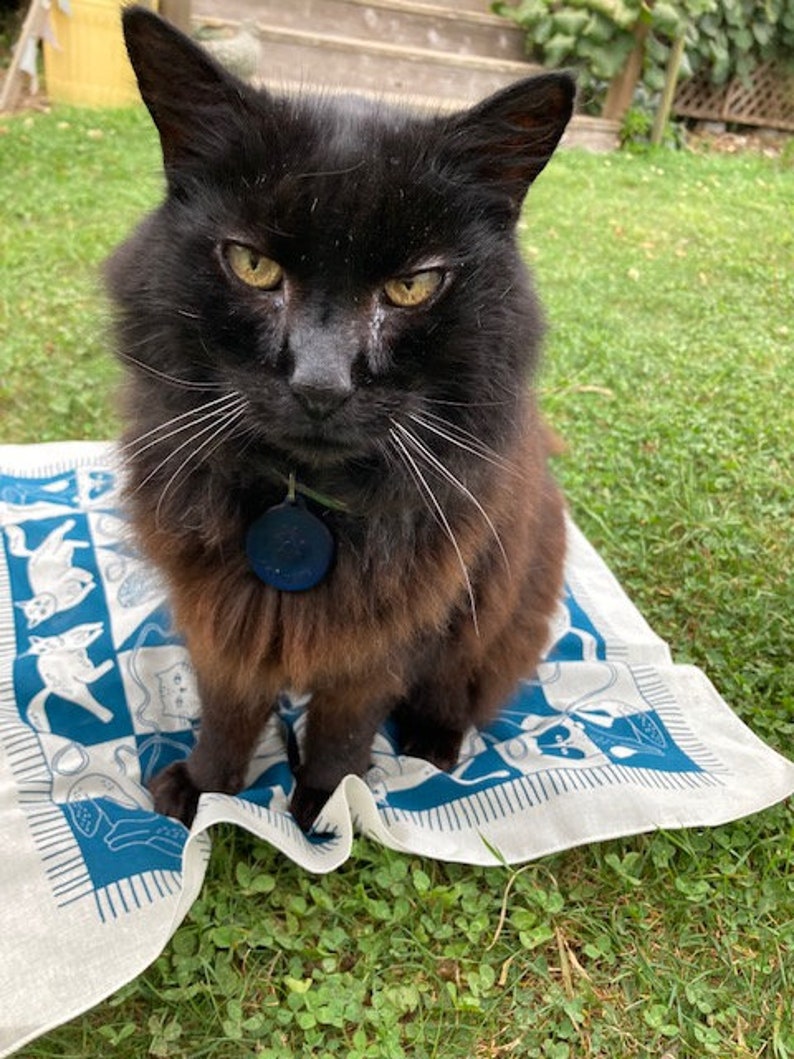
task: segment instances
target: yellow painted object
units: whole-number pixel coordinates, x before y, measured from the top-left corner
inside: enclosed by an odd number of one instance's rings
[[[70,0],[71,15],[65,14],[55,2],[51,8],[51,20],[58,48],[44,43],[44,66],[47,95],[51,101],[76,105],[103,107],[123,106],[140,100],[136,83],[125,49],[121,28],[121,10],[126,5],[118,0]],[[157,2],[146,5],[156,9]]]

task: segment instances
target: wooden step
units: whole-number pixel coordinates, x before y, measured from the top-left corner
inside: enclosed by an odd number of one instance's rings
[[[519,61],[525,57],[524,32],[504,19],[483,11],[461,11],[425,0],[293,0],[289,3],[264,2],[253,6],[250,0],[227,0],[222,4],[208,0],[197,0],[194,4],[194,21],[200,24],[242,23],[318,34],[384,42],[398,46]]]
[[[491,13],[491,7],[490,0],[432,0],[436,6],[452,10],[457,14],[478,13]]]
[[[463,108],[525,76],[542,71],[521,57],[523,32],[491,14],[487,0],[292,0],[288,5],[281,0],[194,0],[194,23],[232,36],[243,26],[259,40],[260,52],[254,80],[277,90],[313,88],[367,94],[437,111]],[[618,145],[618,123],[575,115],[562,144],[611,151]]]
[[[410,48],[384,42],[258,25],[256,31],[261,43],[259,74],[261,79],[272,83],[297,82],[308,85],[343,86],[353,90],[371,90],[413,97],[421,96],[467,102],[473,102],[522,77],[538,72],[538,68],[528,63],[475,55],[461,55],[424,48]]]

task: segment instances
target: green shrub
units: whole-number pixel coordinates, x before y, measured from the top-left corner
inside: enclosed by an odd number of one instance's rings
[[[641,83],[648,92],[657,93],[662,87],[671,42],[683,33],[687,37],[681,71],[683,78],[703,71],[713,83],[722,84],[734,77],[746,78],[757,66],[770,59],[791,63],[794,55],[794,0],[681,0],[649,4],[642,0],[521,0],[516,5],[507,0],[496,0],[492,9],[526,29],[528,57],[546,66],[568,65],[578,69],[585,109],[599,112],[608,82],[622,70],[635,42],[634,28],[644,22],[648,27]]]

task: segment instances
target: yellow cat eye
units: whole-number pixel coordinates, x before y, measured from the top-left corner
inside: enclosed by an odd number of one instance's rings
[[[403,308],[413,308],[425,303],[440,287],[443,277],[442,271],[437,269],[429,269],[405,276],[393,278],[386,282],[383,289],[387,299],[392,305]]]
[[[235,275],[246,285],[262,290],[274,290],[279,286],[283,278],[283,269],[277,262],[254,249],[245,245],[236,243],[229,243],[224,250],[225,258]]]

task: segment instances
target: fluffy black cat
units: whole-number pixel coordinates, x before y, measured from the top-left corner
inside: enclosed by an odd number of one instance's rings
[[[554,73],[519,82],[471,109],[450,115],[421,115],[353,97],[303,94],[289,99],[247,86],[216,65],[197,45],[147,10],[131,8],[123,16],[127,46],[143,97],[160,135],[167,185],[164,201],[108,262],[108,285],[117,307],[117,348],[125,368],[127,505],[142,547],[167,576],[175,619],[186,638],[197,671],[203,711],[200,738],[188,760],[167,767],[151,784],[157,810],[191,823],[201,791],[240,791],[256,740],[279,694],[286,689],[312,695],[291,808],[306,829],[343,776],[367,770],[374,732],[388,715],[396,716],[404,750],[448,769],[455,764],[465,730],[490,718],[539,659],[560,590],[565,541],[562,499],[546,467],[548,441],[530,385],[542,331],[539,310],[516,245],[515,227],[524,194],[548,161],[571,114],[575,86],[567,75]]]

